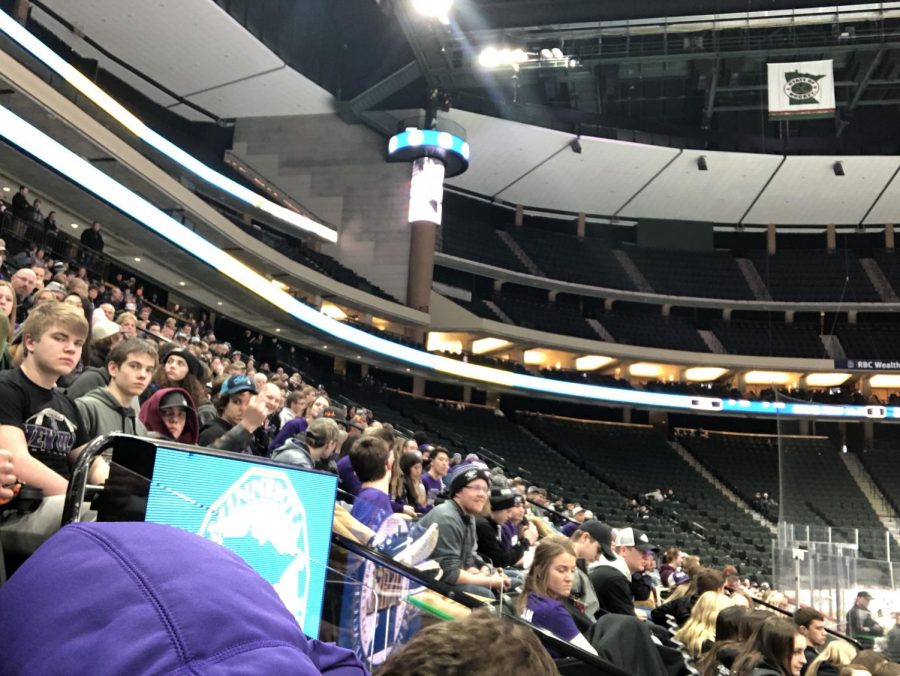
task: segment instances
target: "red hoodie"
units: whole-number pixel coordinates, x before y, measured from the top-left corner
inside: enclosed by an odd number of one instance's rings
[[[179,438],[173,440],[183,444],[196,445],[199,437],[199,421],[195,406],[188,392],[184,389],[175,387],[176,388],[163,388],[154,393],[141,407],[139,418],[150,433],[154,433],[166,439],[172,439],[160,413],[159,407],[161,399],[170,392],[180,392],[191,405],[187,411],[185,425],[182,433]]]

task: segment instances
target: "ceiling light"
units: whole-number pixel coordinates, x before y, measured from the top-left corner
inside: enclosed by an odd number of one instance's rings
[[[547,60],[554,58],[551,50],[546,48],[540,50],[540,55],[542,59]]]
[[[180,281],[179,280],[178,285],[183,287],[186,286],[186,282],[184,281]]]
[[[447,334],[442,332],[429,332],[427,337],[426,346],[426,350],[430,352],[445,352],[449,353],[460,354],[463,348],[461,339],[453,338],[451,334]]]
[[[70,224],[73,229],[76,229],[80,226],[76,223],[72,223]]]
[[[472,346],[472,352],[477,355],[505,348],[510,346],[512,342],[502,339],[490,337],[473,341]]]
[[[745,374],[744,379],[745,383],[750,384],[785,384],[791,379],[791,374],[786,372],[770,371],[750,371]]]
[[[222,301],[218,301],[217,304],[218,306],[222,306],[223,304],[223,302]]]
[[[726,373],[727,369],[719,367],[694,367],[684,370],[684,377],[687,381],[696,382],[707,382],[716,380]]]
[[[586,355],[575,359],[575,369],[581,371],[592,371],[606,366],[615,360],[611,357],[600,355]]]
[[[11,192],[11,188],[7,186],[3,186],[2,190],[4,191],[2,192]]]
[[[565,58],[565,56],[560,48],[557,47],[550,50],[552,57],[556,59],[561,59]]]
[[[139,257],[134,257],[133,260],[134,262],[139,263],[140,263],[142,259]]]
[[[412,7],[419,13],[424,16],[436,19],[445,25],[449,23],[449,13],[454,0],[412,0]]]
[[[347,315],[343,309],[331,302],[326,301],[321,304],[320,312],[326,316],[339,321],[346,320]]]
[[[895,388],[900,387],[900,375],[884,374],[879,374],[871,376],[870,380],[870,386],[874,388]]]
[[[660,376],[662,373],[662,366],[658,364],[638,362],[629,366],[629,374],[633,376],[650,378]]]
[[[548,361],[548,355],[544,350],[536,349],[528,350],[523,353],[523,362],[527,365],[541,365]]]
[[[281,328],[276,328],[276,332],[280,332],[279,333],[281,332]]]
[[[806,385],[810,387],[837,387],[843,384],[851,377],[851,373],[809,373],[805,379]]]

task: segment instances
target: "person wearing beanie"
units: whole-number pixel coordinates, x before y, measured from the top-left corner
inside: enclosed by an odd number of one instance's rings
[[[490,497],[490,515],[477,519],[476,530],[479,555],[489,560],[495,567],[506,568],[522,565],[525,555],[529,550],[533,542],[526,538],[517,541],[515,545],[506,546],[502,540],[502,526],[508,521],[510,514],[516,503],[515,492],[508,488],[493,488]]]
[[[448,493],[449,499],[434,508],[419,521],[424,529],[436,523],[439,533],[438,542],[431,557],[439,563],[443,572],[441,580],[473,595],[493,599],[493,590],[501,590],[509,586],[509,579],[500,571],[493,571],[478,554],[476,547],[477,542],[475,519],[481,515],[488,501],[491,483],[490,473],[482,464],[462,463],[454,468],[448,477]]]

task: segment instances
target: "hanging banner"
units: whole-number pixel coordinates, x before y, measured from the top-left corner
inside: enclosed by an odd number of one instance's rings
[[[835,100],[833,66],[833,60],[767,64],[768,76],[768,98],[770,119],[781,119],[799,117],[812,118],[829,117],[833,115],[835,108]]]

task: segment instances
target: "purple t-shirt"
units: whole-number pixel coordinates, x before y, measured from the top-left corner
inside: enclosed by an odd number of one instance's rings
[[[393,513],[391,500],[388,494],[376,488],[368,487],[359,489],[350,514],[371,529],[377,531],[384,520]]]
[[[343,457],[337,462],[338,472],[340,479],[340,484],[342,489],[353,496],[358,494],[362,486],[360,481],[353,468],[349,455]]]
[[[560,638],[569,641],[577,637],[579,632],[573,619],[563,604],[559,601],[533,593],[529,593],[526,603],[526,607],[522,614],[523,618],[535,625],[548,630]],[[559,658],[562,656],[551,646],[546,647],[553,658]]]
[[[566,521],[566,523],[560,528],[560,532],[567,537],[571,537],[574,533],[580,526],[580,524],[576,522],[572,521]]]
[[[442,480],[433,478],[429,473],[426,472],[421,475],[421,480],[425,488],[428,504],[433,504],[435,496],[443,490],[443,484]]]
[[[518,543],[518,529],[516,525],[509,521],[508,521],[501,526],[501,542],[505,550],[509,550]]]

